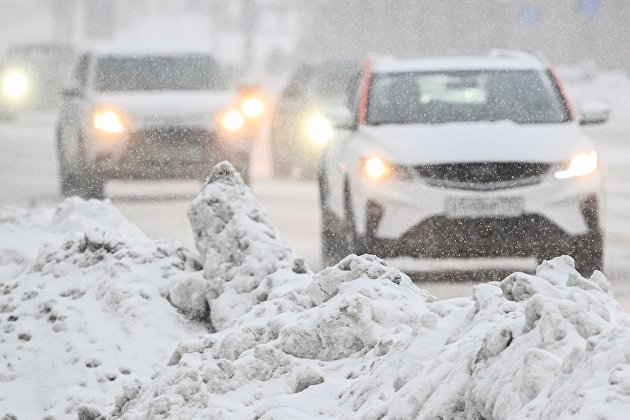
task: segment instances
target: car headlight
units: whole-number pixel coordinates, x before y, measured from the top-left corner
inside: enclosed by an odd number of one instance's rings
[[[378,157],[371,157],[365,158],[362,162],[362,171],[365,176],[372,179],[377,180],[388,178],[391,174],[392,170],[390,165],[382,159]]]
[[[377,156],[373,156],[369,157],[366,157],[361,160],[361,173],[364,178],[374,181],[391,180],[408,181],[413,179],[413,171],[408,167],[401,165],[393,164]]]
[[[261,117],[264,113],[266,109],[265,102],[260,98],[256,96],[247,96],[241,101],[240,108],[242,112],[246,117],[251,118],[257,118]]]
[[[307,120],[306,125],[306,133],[309,140],[313,143],[317,145],[323,145],[330,141],[333,136],[334,132],[333,126],[328,119],[321,115],[313,115]]]
[[[4,95],[12,99],[17,99],[25,95],[27,91],[29,86],[29,82],[27,77],[22,73],[17,71],[13,71],[5,75],[2,81],[2,90]]]
[[[598,167],[598,160],[597,153],[594,151],[584,153],[580,153],[575,155],[555,173],[555,178],[560,179],[565,179],[589,175],[597,171]]]
[[[93,116],[93,127],[100,131],[112,134],[120,134],[124,132],[126,128],[125,120],[123,116],[119,111],[109,108],[105,108],[94,111]]]
[[[220,116],[219,121],[221,128],[229,132],[234,132],[238,131],[243,127],[245,123],[245,119],[243,113],[239,109],[233,108],[235,109],[230,109],[225,112]]]

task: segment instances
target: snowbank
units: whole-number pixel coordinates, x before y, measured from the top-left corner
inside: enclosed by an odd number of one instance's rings
[[[204,325],[191,323],[167,301],[168,287],[176,280],[201,277],[199,260],[174,241],[153,242],[122,217],[109,203],[71,199],[52,209],[29,211],[9,209],[0,212],[0,417],[11,413],[19,419],[40,419],[48,415],[55,419],[76,419],[79,408],[85,414],[110,405],[123,384],[134,386],[140,378],[147,378],[166,361],[172,350],[180,341],[209,331]]]
[[[235,319],[248,312],[254,305],[273,296],[273,291],[286,285],[291,289],[308,284],[307,268],[303,259],[299,257],[280,239],[272,226],[266,213],[256,201],[250,190],[243,182],[240,176],[229,163],[225,162],[218,165],[209,177],[203,190],[190,205],[188,213],[197,247],[204,265],[204,276],[207,281],[206,290],[196,290],[206,295],[210,308],[210,319],[214,329],[221,330],[231,325]]]
[[[439,301],[413,285],[407,276],[373,256],[351,256],[317,274],[295,268],[295,257],[276,237],[266,218],[233,170],[226,164],[215,171],[189,211],[200,253],[204,256],[204,275],[210,286],[210,315],[218,332],[181,343],[170,358],[168,366],[143,386],[125,388],[115,400],[114,417],[122,419],[241,418],[279,419],[300,418],[349,418],[366,419],[397,418],[447,419],[568,418],[624,418],[630,404],[630,329],[630,320],[610,294],[608,282],[598,271],[588,280],[578,274],[570,257],[561,257],[541,265],[535,275],[516,273],[499,282],[478,285],[472,297]]]
[[[85,419],[107,412],[117,419],[293,419],[297,418],[392,419],[625,418],[630,405],[630,319],[613,299],[607,279],[597,271],[589,280],[579,275],[570,256],[543,263],[534,275],[515,273],[500,281],[476,286],[471,297],[439,301],[418,287],[404,274],[374,256],[349,256],[334,266],[313,274],[276,234],[265,213],[229,163],[217,166],[188,210],[200,257],[171,242],[152,242],[107,204],[70,199],[57,209],[37,212],[6,211],[0,214],[0,288],[1,328],[0,413],[11,410],[21,418],[76,416],[77,408]],[[186,320],[194,317],[202,319],[214,332],[200,335],[203,328]],[[36,244],[41,249],[36,257],[27,252]]]

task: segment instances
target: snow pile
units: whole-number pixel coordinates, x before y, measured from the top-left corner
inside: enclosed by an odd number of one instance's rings
[[[205,284],[188,284],[173,291],[176,297],[183,290],[184,299],[174,298],[186,302],[186,295],[205,296],[199,303],[203,305],[205,299],[209,304],[211,323],[215,329],[221,330],[229,326],[240,316],[246,313],[256,304],[273,297],[273,291],[286,287],[292,289],[307,285],[309,278],[304,260],[296,255],[277,235],[266,213],[256,201],[250,190],[243,182],[241,177],[229,163],[225,162],[216,166],[206,183],[203,190],[191,204],[188,213],[197,247],[204,267]]]
[[[153,242],[122,217],[110,204],[70,198],[55,209],[32,211],[7,209],[0,212],[0,418],[40,419],[46,416],[56,419],[77,418],[77,410],[84,416],[110,405],[122,385],[135,385],[139,378],[147,378],[164,364],[172,350],[183,339],[209,332],[206,326],[189,322],[165,298],[172,283],[188,278],[201,277],[200,264],[196,257],[173,241]]]
[[[52,211],[0,211],[0,357],[0,415],[14,414],[19,418],[98,418],[106,413],[120,419],[256,418],[269,420],[302,418],[390,419],[625,418],[630,404],[630,319],[612,297],[607,279],[596,271],[589,280],[579,275],[570,256],[543,263],[534,275],[515,273],[501,281],[476,286],[471,297],[439,301],[415,286],[407,276],[374,256],[349,256],[334,266],[315,274],[278,238],[265,213],[230,164],[219,164],[188,210],[200,258],[171,241],[150,241],[106,203],[68,200]],[[188,320],[195,317],[211,323],[196,324]]]
[[[598,271],[588,280],[579,275],[570,256],[543,263],[534,276],[516,272],[502,281],[476,286],[472,297],[439,301],[413,285],[407,276],[373,256],[349,256],[336,265],[316,274],[295,268],[296,257],[277,239],[265,216],[229,165],[222,165],[213,175],[189,211],[200,251],[204,257],[204,275],[209,288],[210,316],[218,332],[180,343],[165,368],[140,387],[126,387],[116,398],[113,416],[120,419],[241,418],[279,419],[320,417],[370,419],[390,418],[495,419],[520,418],[624,418],[630,405],[630,320],[610,294],[608,282]]]

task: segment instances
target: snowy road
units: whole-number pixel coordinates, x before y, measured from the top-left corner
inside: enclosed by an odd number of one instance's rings
[[[54,204],[59,201],[57,184],[55,152],[53,138],[55,118],[53,113],[27,114],[14,123],[0,125],[0,206],[11,205],[34,207]],[[608,175],[608,205],[606,223],[607,236],[606,251],[606,273],[615,286],[617,296],[630,310],[630,222],[630,176],[625,168],[630,157],[630,126],[612,125],[589,129],[589,133],[597,140]],[[186,208],[191,198],[198,192],[200,184],[193,182],[140,183],[116,182],[108,185],[107,193],[122,212],[152,237],[175,237],[191,247],[193,243],[186,215]],[[319,268],[319,216],[316,188],[313,183],[302,182],[253,180],[254,192],[267,209],[276,227],[290,244],[304,257],[313,269]],[[423,286],[439,297],[469,295],[471,286],[475,282],[498,278],[511,270],[522,268],[522,261],[503,261],[498,269],[492,261],[492,266],[448,261],[447,268],[456,267],[458,271],[439,276],[434,273],[418,272],[412,276]],[[394,261],[407,272],[428,266],[412,261]]]

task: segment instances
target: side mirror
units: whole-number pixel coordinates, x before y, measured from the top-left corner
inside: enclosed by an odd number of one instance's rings
[[[75,87],[71,87],[63,90],[62,93],[63,97],[66,98],[79,97],[83,96],[83,91],[81,88]]]
[[[357,129],[357,125],[355,117],[349,109],[343,106],[339,107],[335,106],[336,107],[327,107],[325,111],[325,115],[331,122],[334,128],[338,129],[355,130]]]
[[[610,109],[608,105],[604,103],[600,102],[589,102],[581,106],[580,110],[579,121],[580,125],[597,125],[606,123],[608,121],[610,114]]]

